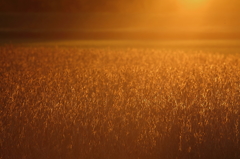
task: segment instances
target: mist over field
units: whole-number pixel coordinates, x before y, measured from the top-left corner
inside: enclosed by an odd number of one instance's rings
[[[122,13],[81,13],[76,14],[70,13],[2,13],[0,16],[1,21],[0,24],[1,41],[7,42],[10,40],[14,41],[15,39],[22,40],[62,40],[70,39],[77,40],[147,40],[190,40],[194,39],[207,40],[237,40],[240,38],[240,34],[239,30],[240,26],[237,20],[231,20],[230,22],[226,23],[230,19],[237,19],[237,16],[229,16],[225,15],[222,19],[222,15],[213,16],[212,20],[202,18],[201,15],[178,15],[170,14]]]

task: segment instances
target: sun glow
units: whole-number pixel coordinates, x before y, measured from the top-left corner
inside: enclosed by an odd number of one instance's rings
[[[194,4],[198,4],[204,2],[204,0],[181,0],[181,2],[185,3]]]
[[[194,11],[203,10],[201,9],[205,8],[209,1],[205,0],[178,0],[179,2],[179,7],[181,10],[185,10],[190,11],[188,10]]]

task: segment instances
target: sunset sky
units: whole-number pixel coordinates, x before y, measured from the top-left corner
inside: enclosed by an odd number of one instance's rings
[[[148,37],[167,38],[182,38],[186,37],[193,38],[229,38],[240,39],[240,0],[130,0],[116,0],[112,1],[108,0],[25,0],[7,0],[9,1],[0,0],[0,12],[1,14],[0,31],[8,30],[9,31],[33,31],[37,32],[42,31],[49,31],[53,30],[66,32],[66,30],[72,32],[77,31],[79,36],[86,37],[91,34],[100,36],[110,34],[109,38],[114,37],[118,37],[118,35],[128,34],[140,38]],[[11,13],[10,17],[8,13]]]

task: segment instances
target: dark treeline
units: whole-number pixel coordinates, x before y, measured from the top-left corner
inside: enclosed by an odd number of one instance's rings
[[[46,0],[7,0],[9,1],[0,0],[0,12],[104,12],[119,12],[129,10],[133,8],[137,9],[142,8],[140,7],[144,5],[136,0],[127,1],[129,0],[119,0],[115,1],[101,0],[50,0],[52,1]]]
[[[0,0],[0,12],[143,12],[166,13],[171,13],[176,11],[182,7],[178,0],[120,0],[116,0],[112,1],[108,0],[50,0]],[[239,14],[240,5],[240,1],[236,0],[229,1],[225,0],[220,1],[214,0],[209,0],[208,5],[208,10],[214,13],[227,14]]]

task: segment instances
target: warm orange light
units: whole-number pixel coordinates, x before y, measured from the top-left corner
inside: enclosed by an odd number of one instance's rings
[[[205,4],[208,4],[209,0],[178,0],[179,4],[179,8],[182,10],[189,10],[187,11],[191,10],[194,11],[195,9],[195,11],[203,8],[207,5]]]
[[[204,0],[181,0],[181,2],[192,4],[202,3]]]

